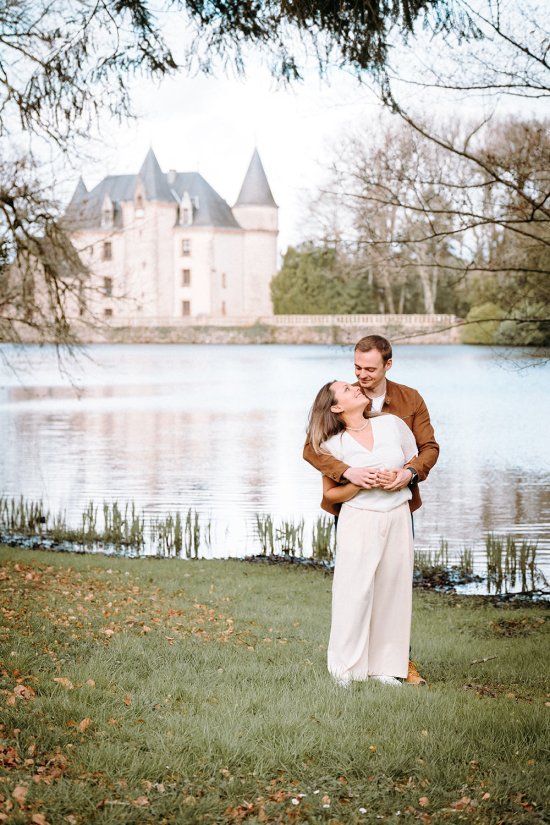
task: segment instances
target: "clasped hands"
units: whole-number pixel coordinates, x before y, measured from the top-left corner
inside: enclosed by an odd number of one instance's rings
[[[407,468],[385,469],[387,468],[373,470],[365,467],[361,468],[349,467],[342,476],[356,486],[366,489],[380,488],[387,491],[397,491],[402,489],[410,484],[411,478],[411,473]]]

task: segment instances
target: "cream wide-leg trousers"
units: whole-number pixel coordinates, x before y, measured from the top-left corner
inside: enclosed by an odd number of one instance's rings
[[[414,557],[411,515],[406,501],[388,513],[343,506],[338,520],[336,557],[332,593],[332,615],[328,654],[328,669],[333,676],[340,680],[366,680],[370,674],[407,677],[412,607],[412,581]]]

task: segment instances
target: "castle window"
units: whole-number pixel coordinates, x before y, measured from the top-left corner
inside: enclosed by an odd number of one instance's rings
[[[143,218],[144,214],[144,206],[143,199],[142,195],[137,195],[135,203],[135,218]]]
[[[102,213],[101,226],[104,229],[108,229],[112,228],[113,224],[113,210],[110,208],[105,208]]]
[[[113,316],[113,312],[112,308],[105,308],[104,312],[104,316],[107,317],[111,317]]]
[[[191,270],[189,269],[183,269],[181,272],[181,286],[183,287],[187,287],[191,286]]]
[[[224,301],[222,301],[221,308],[221,312],[224,317],[226,314],[226,302]]]
[[[191,314],[191,302],[189,301],[182,301],[182,316],[190,316]]]
[[[105,261],[112,260],[112,243],[108,241],[103,243],[102,255],[102,259]]]
[[[104,280],[104,295],[108,297],[112,297],[113,279],[110,277],[105,277]]]
[[[182,239],[181,246],[181,252],[182,256],[187,256],[191,254],[191,243],[190,239],[186,238]]]
[[[221,285],[224,290],[227,286],[227,281],[226,274],[224,271],[221,276]]]

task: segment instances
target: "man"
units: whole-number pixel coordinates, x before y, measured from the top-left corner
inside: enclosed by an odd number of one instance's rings
[[[388,380],[386,376],[392,365],[392,346],[383,336],[369,335],[357,341],[354,354],[357,383],[370,401],[368,410],[376,412],[388,412],[400,417],[410,428],[415,438],[418,454],[401,469],[397,470],[395,480],[384,489],[394,491],[409,486],[412,492],[410,507],[412,513],[422,505],[417,483],[426,478],[438,459],[439,450],[426,406],[420,394],[414,389]],[[302,456],[324,475],[339,483],[346,480],[367,490],[376,485],[376,472],[365,467],[359,468],[351,467],[329,455],[318,455],[307,442]],[[411,661],[407,681],[417,685],[425,683]],[[336,516],[339,510],[324,498],[321,507]]]

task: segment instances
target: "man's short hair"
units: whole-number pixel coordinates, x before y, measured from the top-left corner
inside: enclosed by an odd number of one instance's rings
[[[392,347],[389,341],[382,336],[373,334],[362,338],[355,344],[355,351],[366,352],[375,349],[379,351],[385,364],[392,358]]]

